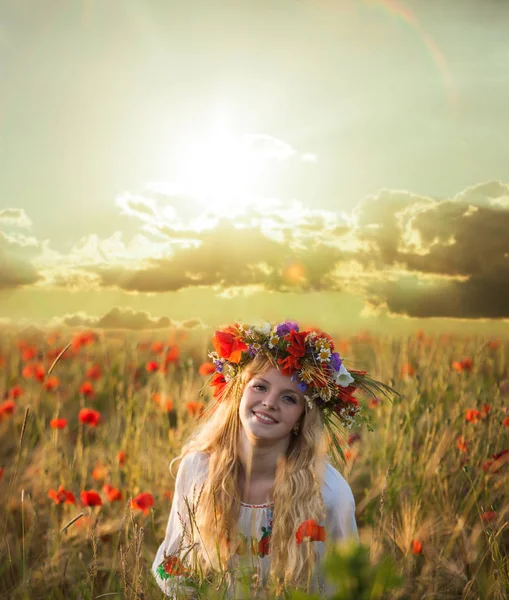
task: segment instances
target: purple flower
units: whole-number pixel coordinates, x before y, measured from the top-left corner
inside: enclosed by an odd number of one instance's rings
[[[307,386],[305,382],[300,382],[298,385],[298,387],[301,392],[305,392],[307,388]]]
[[[258,352],[258,351],[253,345],[249,345],[248,348],[248,354],[252,357],[256,356]]]
[[[215,360],[214,363],[216,368],[216,372],[221,373],[223,370],[223,362],[219,360]]]
[[[331,363],[335,371],[339,371],[341,367],[342,363],[342,361],[338,353],[334,352],[331,356]]]
[[[299,332],[299,328],[298,324],[294,321],[291,321],[287,320],[282,323],[278,324],[276,328],[276,333],[280,336],[284,336],[289,334],[291,330],[296,330],[294,331]]]

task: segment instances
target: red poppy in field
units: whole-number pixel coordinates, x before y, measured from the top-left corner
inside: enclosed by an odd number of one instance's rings
[[[460,373],[464,371],[469,372],[472,370],[473,366],[473,362],[471,358],[466,358],[459,361],[453,361],[451,365],[452,369],[458,371],[456,372]]]
[[[296,543],[300,544],[306,541],[320,541],[324,542],[326,538],[325,528],[317,524],[315,520],[307,520],[302,522],[297,530],[296,535]]]
[[[422,554],[423,547],[421,542],[417,539],[413,539],[411,542],[411,550],[412,554]]]
[[[55,343],[59,340],[61,336],[60,333],[56,332],[52,332],[46,337],[48,345],[51,345]]]
[[[215,371],[215,365],[211,362],[205,362],[200,365],[200,366],[198,370],[199,374],[203,376],[212,375]]]
[[[117,455],[117,459],[119,466],[124,466],[125,463],[127,459],[127,455],[125,451],[121,450],[120,450]]]
[[[93,385],[90,381],[86,381],[80,386],[79,391],[79,393],[86,397],[92,397],[94,394],[94,389]]]
[[[44,389],[47,391],[51,392],[56,390],[59,386],[59,380],[57,376],[51,376],[46,379],[46,380],[43,385]]]
[[[84,505],[93,507],[94,506],[102,506],[102,501],[100,495],[96,491],[92,490],[85,490],[80,493],[81,500]]]
[[[379,398],[373,397],[369,400],[368,406],[370,409],[374,409],[378,407],[382,404],[382,402]]]
[[[154,505],[154,500],[152,494],[146,492],[140,494],[135,498],[131,501],[131,508],[136,509],[143,511],[146,516],[149,512],[149,508]]]
[[[479,410],[473,409],[468,409],[467,408],[465,417],[467,422],[478,423],[481,418],[481,414]]]
[[[489,523],[497,519],[497,515],[496,511],[486,511],[481,514],[481,519],[483,523]]]
[[[414,375],[415,374],[415,370],[413,366],[409,363],[404,363],[401,368],[401,376],[405,377],[409,377]]]
[[[109,501],[111,502],[118,501],[122,500],[122,494],[120,490],[114,487],[109,484],[104,484],[103,489],[107,496]]]
[[[102,372],[101,368],[99,364],[94,364],[88,368],[85,375],[87,379],[91,379],[96,381],[100,379],[102,376]]]
[[[9,397],[14,400],[18,399],[23,393],[23,389],[20,385],[16,385],[11,388],[9,392]]]
[[[205,408],[205,404],[203,402],[199,401],[189,401],[185,405],[189,415],[193,417],[200,416],[203,412]]]
[[[163,393],[164,394],[155,393],[154,395],[154,399],[166,412],[170,412],[172,411],[174,407],[172,398],[168,397],[167,395]]]
[[[485,405],[482,405],[480,412],[482,418],[484,418],[488,415],[491,410],[491,405],[487,404],[483,404]]]
[[[50,489],[48,493],[48,497],[52,499],[55,504],[75,504],[75,498],[71,491],[66,490],[61,484],[58,488],[58,490]]]
[[[62,429],[66,427],[68,423],[67,419],[63,418],[56,418],[50,420],[50,427],[54,429]]]
[[[0,404],[0,421],[4,418],[9,416],[12,415],[16,408],[16,403],[12,400],[6,400]]]
[[[488,344],[489,348],[493,350],[498,350],[496,349],[500,348],[501,344],[500,340],[496,339],[498,340],[490,340]]]
[[[45,374],[45,370],[43,365],[39,363],[31,363],[22,368],[22,376],[27,379],[31,379],[32,378],[36,379],[41,382],[44,380]]]
[[[92,427],[96,427],[101,421],[101,416],[99,412],[93,409],[84,408],[79,411],[78,419],[81,423],[86,424]]]
[[[159,368],[159,363],[156,361],[150,361],[146,363],[146,370],[149,372],[154,372],[158,370]]]
[[[32,346],[27,346],[22,349],[21,352],[21,358],[23,362],[26,362],[31,360],[37,356],[37,349],[35,346],[31,345]]]
[[[503,419],[503,422],[502,422],[504,426],[509,428],[509,416]]]
[[[174,344],[167,352],[165,358],[165,364],[167,365],[178,361],[180,357],[180,351],[179,346],[175,345]]]
[[[72,347],[76,350],[78,350],[85,346],[89,346],[93,344],[99,337],[92,331],[86,331],[77,334],[73,337],[72,342]]]
[[[151,352],[155,354],[159,354],[163,352],[165,347],[164,343],[160,341],[155,341],[154,343],[153,341],[151,348]]]
[[[101,463],[97,463],[94,468],[92,472],[92,478],[97,481],[101,481],[105,479],[108,475],[108,471],[106,467],[104,467]]]
[[[466,453],[468,450],[468,443],[464,438],[463,436],[459,436],[456,441],[457,446],[460,451]]]
[[[483,470],[492,473],[497,473],[505,464],[509,462],[509,449],[505,449],[499,453],[492,455],[492,459],[490,459],[483,464]]]
[[[4,470],[1,466],[0,469],[0,482],[3,477],[4,471]]]
[[[213,395],[216,398],[218,398],[227,384],[225,377],[222,373],[216,373],[211,377],[210,385],[214,388]]]
[[[167,491],[163,492],[163,497],[169,501],[171,502],[173,499],[174,495],[174,491],[172,490],[165,490]]]

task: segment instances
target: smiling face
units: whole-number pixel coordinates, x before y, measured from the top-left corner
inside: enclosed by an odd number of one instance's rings
[[[244,432],[251,441],[277,441],[290,440],[292,429],[300,421],[305,409],[305,398],[298,388],[297,383],[281,373],[277,368],[272,367],[254,375],[247,383],[244,389],[240,403],[239,411],[240,419]]]

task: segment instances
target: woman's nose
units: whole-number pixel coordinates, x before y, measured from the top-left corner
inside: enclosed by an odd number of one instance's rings
[[[263,404],[268,407],[273,408],[277,408],[279,402],[277,393],[269,392],[264,397]]]

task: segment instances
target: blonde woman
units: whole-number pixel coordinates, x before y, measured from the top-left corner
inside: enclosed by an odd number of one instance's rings
[[[352,393],[358,388],[371,391],[390,389],[357,371],[347,371],[327,334],[314,330],[300,331],[296,322],[286,321],[275,326],[250,327],[238,323],[216,332],[213,338],[214,351],[211,355],[217,370],[210,383],[214,386],[214,401],[191,440],[183,447],[166,534],[153,563],[153,571],[158,583],[165,593],[176,598],[190,590],[186,583],[223,573],[232,597],[241,597],[238,582],[242,573],[249,573],[254,583],[250,595],[270,583],[279,591],[285,586],[324,590],[319,565],[327,543],[348,539],[358,540],[354,498],[348,483],[330,463],[325,453],[326,441],[336,441],[342,427],[352,425],[359,405]]]

